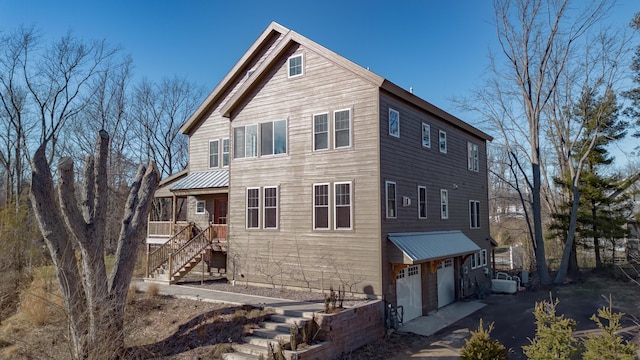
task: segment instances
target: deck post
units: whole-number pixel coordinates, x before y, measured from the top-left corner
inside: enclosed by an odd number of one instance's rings
[[[146,278],[149,278],[149,266],[150,266],[149,262],[150,250],[150,245],[148,242],[146,248]]]

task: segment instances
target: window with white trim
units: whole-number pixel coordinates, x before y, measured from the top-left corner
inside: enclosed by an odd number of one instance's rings
[[[260,124],[260,139],[261,147],[260,156],[274,155],[286,153],[287,149],[287,133],[286,129],[287,127],[286,120],[277,120],[279,121],[268,122]]]
[[[196,203],[196,208],[195,213],[198,214],[205,214],[206,210],[206,202],[203,200],[197,200]]]
[[[440,205],[441,211],[441,219],[448,219],[449,214],[448,199],[448,191],[444,189],[440,190],[441,207]]]
[[[480,228],[480,213],[479,215],[480,207],[480,202],[475,200],[470,200],[469,203],[470,229],[475,229]]]
[[[256,229],[260,227],[259,217],[260,209],[260,188],[247,188],[246,205],[246,225],[247,229]]]
[[[219,165],[219,141],[217,140],[212,140],[210,141],[209,142],[209,168],[217,168]]]
[[[430,125],[423,122],[422,125],[422,146],[426,148],[430,148]]]
[[[329,208],[330,206],[329,201],[330,197],[329,190],[330,188],[328,183],[323,184],[314,184],[313,192],[314,200],[314,207],[313,228],[317,230],[327,230],[330,228],[329,219]]]
[[[418,186],[418,218],[421,219],[426,219],[427,217],[427,194],[426,187],[424,186]]]
[[[303,55],[301,54],[297,54],[299,55],[295,55],[288,58],[288,77],[291,78],[303,75]]]
[[[386,218],[397,218],[397,212],[396,189],[396,182],[387,181],[385,182],[386,206]]]
[[[447,136],[445,131],[440,130],[439,133],[439,151],[442,153],[447,153]]]
[[[225,138],[223,139],[222,140],[222,166],[226,168],[229,164],[230,158],[230,147],[229,138]]]
[[[258,130],[257,125],[248,125],[234,128],[234,158],[244,158],[257,157],[258,141]]]
[[[278,229],[278,187],[274,186],[269,187],[264,187],[263,190],[264,195],[263,198],[263,209],[264,229]]]
[[[468,170],[478,172],[479,170],[479,154],[478,145],[470,142],[468,142]]]
[[[487,250],[486,249],[482,249],[481,251],[480,262],[481,260],[480,264],[481,266],[486,267],[488,262]]]
[[[478,252],[474,252],[470,257],[471,261],[471,269],[476,269],[478,266],[479,259],[479,255]]]
[[[345,110],[339,110],[334,112],[334,148],[351,147],[351,112],[350,108]]]
[[[389,134],[392,136],[400,138],[400,119],[399,112],[396,110],[389,108]]]
[[[329,148],[329,114],[327,113],[320,114],[314,115],[313,116],[314,135],[313,142],[313,147],[314,151],[321,150],[325,150]]]
[[[336,230],[350,230],[352,227],[352,207],[351,182],[336,182],[334,185],[334,226]]]

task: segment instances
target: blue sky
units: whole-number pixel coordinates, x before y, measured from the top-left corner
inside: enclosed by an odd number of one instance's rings
[[[492,2],[481,0],[436,0],[390,1],[375,0],[357,1],[343,0],[301,1],[237,0],[219,1],[194,0],[190,1],[78,0],[0,0],[0,30],[9,31],[20,25],[34,25],[48,38],[56,38],[71,30],[85,39],[105,39],[112,44],[121,46],[133,59],[136,77],[157,81],[164,77],[179,76],[204,86],[208,93],[215,86],[272,20],[301,34],[405,88],[413,87],[414,93],[437,106],[456,115],[460,113],[450,101],[451,97],[463,97],[480,84],[488,63],[488,50],[496,47]],[[636,0],[619,0],[607,21],[625,27],[635,12],[640,11],[640,3]],[[472,114],[460,116],[473,124]]]

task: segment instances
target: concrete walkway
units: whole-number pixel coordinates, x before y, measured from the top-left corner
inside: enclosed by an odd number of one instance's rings
[[[397,330],[401,332],[407,332],[425,336],[430,336],[434,334],[438,331],[456,322],[461,319],[466,317],[486,306],[486,304],[478,301],[468,301],[466,302],[455,302],[429,314],[429,315],[419,317],[408,322]]]
[[[163,295],[170,295],[179,298],[216,303],[223,303],[235,305],[251,305],[272,308],[285,311],[290,311],[302,313],[315,313],[324,311],[324,303],[318,303],[301,302],[289,300],[238,293],[220,291],[189,286],[185,285],[171,285],[158,283],[146,282],[140,279],[134,279],[133,281],[139,290],[145,292],[152,284],[159,287],[159,293]]]

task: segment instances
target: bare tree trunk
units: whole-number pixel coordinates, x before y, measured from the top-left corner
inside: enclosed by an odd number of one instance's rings
[[[59,210],[53,197],[53,183],[49,166],[45,156],[46,142],[42,144],[34,156],[32,164],[33,169],[31,199],[40,227],[54,262],[69,318],[70,334],[74,348],[73,354],[75,359],[92,359],[115,358],[121,355],[124,347],[123,318],[126,294],[130,283],[137,254],[135,247],[143,240],[146,219],[154,192],[159,181],[157,169],[152,162],[148,167],[141,166],[130,189],[120,233],[115,267],[109,280],[107,276],[104,255],[105,230],[107,213],[107,160],[109,137],[105,131],[100,131],[96,158],[90,157],[85,165],[82,204],[78,206],[75,195],[73,163],[70,158],[61,158],[58,168],[60,178],[58,182]]]

